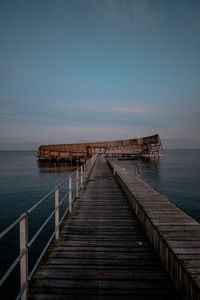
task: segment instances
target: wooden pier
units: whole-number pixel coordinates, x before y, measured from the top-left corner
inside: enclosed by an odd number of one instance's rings
[[[6,289],[13,284],[9,280],[12,274],[19,265],[20,290],[17,291],[17,300],[46,300],[57,299],[104,300],[119,299],[154,300],[167,299],[200,300],[200,224],[159,193],[153,189],[140,178],[137,169],[135,174],[119,165],[116,159],[107,159],[101,156],[94,155],[61,183],[41,199],[0,234],[0,240],[7,236],[11,230],[18,226],[20,251],[0,280],[0,287],[3,287],[6,294],[6,299],[14,299]],[[42,225],[41,224],[33,236],[29,236],[30,216],[37,209],[48,200],[54,196],[54,207]],[[53,228],[34,265],[31,270],[28,258],[31,254],[31,248],[51,219],[55,222]]]
[[[106,162],[105,158],[99,157],[96,163],[87,185],[85,189],[81,192],[81,197],[75,201],[72,212],[64,222],[60,234],[60,240],[51,244],[31,283],[30,292],[30,299],[89,299],[103,299],[107,300],[112,299],[163,299],[179,299],[175,290],[157,256],[123,193],[117,183]]]

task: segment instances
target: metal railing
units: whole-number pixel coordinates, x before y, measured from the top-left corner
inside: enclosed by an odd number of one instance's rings
[[[55,236],[55,240],[59,240],[59,229],[62,222],[67,213],[71,213],[72,209],[72,205],[75,198],[79,196],[79,192],[84,186],[97,158],[97,154],[78,168],[69,176],[49,193],[46,195],[32,207],[24,213],[7,228],[0,234],[0,240],[4,237],[15,227],[19,224],[19,237],[20,253],[5,273],[0,280],[0,288],[4,283],[19,263],[20,265],[20,283],[21,289],[16,299],[20,299],[25,300],[28,298],[28,287],[29,283],[42,259],[46,251]],[[31,213],[44,202],[54,193],[54,209],[41,226],[34,235],[30,241],[28,237],[28,219]],[[29,250],[32,245],[46,226],[54,215],[54,229],[49,239],[36,262],[31,271],[29,273],[28,254]],[[59,193],[60,189],[66,182],[68,186],[68,190],[62,199],[60,201]],[[68,206],[64,212],[60,219],[60,208],[63,203],[68,197]]]
[[[137,163],[134,163],[130,164],[130,168],[129,166],[130,171],[134,173],[134,175],[139,176],[137,177],[141,177],[141,175],[139,167]]]

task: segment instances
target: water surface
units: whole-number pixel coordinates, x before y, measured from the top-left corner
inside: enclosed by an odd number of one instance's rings
[[[200,149],[182,149],[180,150],[165,150],[165,156],[158,159],[140,159],[133,161],[119,161],[122,165],[131,170],[131,165],[135,162],[137,162],[143,179],[155,189],[165,196],[174,203],[194,218],[200,223]]]

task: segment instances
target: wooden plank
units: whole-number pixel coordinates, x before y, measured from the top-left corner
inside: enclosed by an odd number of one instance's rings
[[[155,289],[155,288],[146,289],[140,288],[136,289],[136,288],[130,290],[128,289],[118,289],[120,288],[112,289],[114,288],[108,289],[104,289],[100,287],[98,288],[89,288],[91,289],[81,287],[77,289],[78,288],[63,288],[59,287],[55,288],[50,286],[47,293],[47,289],[42,287],[32,288],[32,292],[39,297],[34,299],[41,299],[41,296],[46,294],[55,296],[57,297],[53,299],[63,299],[62,296],[67,297],[68,300],[71,295],[72,299],[77,296],[77,299],[82,299],[83,296],[94,297],[90,299],[95,299],[102,294],[102,299],[107,300],[107,296],[115,297],[113,299],[119,295],[119,299],[124,299],[124,296],[129,296],[128,300],[135,299],[139,300],[144,299],[148,300],[151,295],[153,300],[158,299],[162,299],[167,296],[171,299],[178,299],[175,292],[170,290],[167,288],[159,288]],[[32,299],[31,294],[29,299]],[[140,298],[144,296],[146,298]],[[159,298],[154,298],[157,296]],[[132,298],[135,296],[136,298]]]
[[[106,247],[99,246],[95,244],[93,247],[89,247],[87,242],[87,246],[86,247],[82,246],[83,247],[77,246],[68,246],[60,244],[59,246],[55,247],[50,247],[49,250],[50,252],[54,251],[75,252],[95,252],[102,252],[106,254],[108,252],[125,252],[126,254],[127,250],[127,245],[123,247],[121,247],[116,243],[115,247]],[[139,242],[134,242],[136,243],[132,243],[130,249],[129,248],[129,253],[139,252],[139,249],[143,249],[144,252],[145,250],[146,249],[149,253],[149,244],[144,242],[145,243]]]
[[[72,280],[74,279],[67,279],[47,278],[43,278],[39,277],[41,278],[35,278],[33,279],[33,283],[39,287],[48,286],[52,288],[63,288],[67,289],[72,288],[77,288],[75,289],[83,288],[88,289],[86,288],[101,289],[111,289],[126,290],[143,289],[143,290],[147,289],[149,290],[157,288],[158,289],[163,289],[170,288],[171,286],[169,282],[168,282],[164,279],[153,279],[131,280],[96,280],[88,278],[86,279]]]
[[[199,248],[200,250],[200,241],[197,241],[196,239],[193,241],[185,241],[187,240],[183,241],[168,241],[169,245],[173,248],[190,248],[194,249],[195,248]]]
[[[54,264],[61,265],[65,264],[68,265],[76,265],[77,267],[81,265],[86,265],[84,266],[91,265],[100,266],[104,265],[115,266],[142,266],[144,265],[153,267],[155,265],[159,265],[160,263],[154,259],[150,258],[145,258],[147,259],[138,256],[134,259],[125,259],[122,261],[120,261],[116,259],[93,259],[95,258],[89,259],[83,259],[73,258],[75,259],[69,258],[53,258],[49,257],[44,260],[44,263],[49,264]]]
[[[39,273],[35,274],[35,278],[55,278],[60,279],[58,278],[64,279],[62,278],[68,279],[66,278],[73,279],[82,279],[89,278],[97,280],[97,279],[102,280],[111,280],[109,279],[116,280],[145,280],[160,279],[165,280],[165,274],[162,274],[158,271],[147,270],[144,272],[143,270],[139,270],[136,272],[131,271],[133,270],[121,270],[119,273],[119,270],[107,270],[103,269],[99,270],[93,269],[94,270],[86,269],[73,269],[75,270],[67,269],[69,270],[63,269],[55,269],[50,272],[49,272],[47,268],[46,269],[42,268],[39,268]]]
[[[59,294],[59,300],[66,300],[66,296],[68,300],[94,300],[113,300],[113,296],[115,300],[129,300],[136,296],[138,300],[160,300],[160,296],[158,293],[157,295],[153,294],[139,295],[135,293],[137,292],[131,293],[131,292],[126,295],[112,294],[101,295],[93,294],[89,294],[88,291],[86,295],[82,294],[84,293],[79,294],[78,295],[76,291],[76,294],[72,294],[68,295],[64,294]],[[55,294],[45,294],[39,290],[38,293],[36,292],[31,295],[30,300],[36,300],[34,299],[45,300],[55,300]],[[167,295],[167,292],[165,296],[162,295],[162,300],[171,300],[171,295]],[[57,291],[60,292],[60,291],[61,290]],[[57,298],[57,293],[56,296]]]
[[[112,247],[125,247],[131,251],[135,245],[139,243],[141,244],[149,247],[149,243],[147,240],[143,240],[142,237],[141,235],[139,240],[137,236],[136,238],[129,241],[124,241],[126,242],[119,240],[121,241],[112,240],[104,241],[106,240],[94,241],[90,241],[92,240],[86,241],[79,241],[81,240],[76,241],[72,241],[68,239],[62,239],[57,246],[57,247],[61,246],[65,246],[67,247],[69,246],[74,247],[78,250],[84,247],[95,247],[95,249],[99,249],[97,248],[102,247],[105,249],[108,249]],[[55,248],[55,245],[51,245],[51,247]]]
[[[138,249],[138,251],[133,253],[134,252],[129,253],[125,252],[94,252],[96,251],[90,252],[81,252],[83,251],[72,252],[68,253],[68,255],[67,259],[84,259],[91,260],[89,259],[102,260],[108,261],[121,260],[127,260],[131,262],[132,260],[137,259],[151,259],[155,257],[155,254],[152,253],[147,250],[149,249]],[[49,258],[54,259],[52,258],[61,259],[66,259],[66,252],[64,251],[51,251],[50,255],[49,253]]]
[[[39,271],[40,269],[44,269],[48,270],[59,269],[72,270],[70,271],[74,272],[74,270],[100,270],[98,271],[105,270],[118,270],[120,273],[120,270],[128,270],[134,272],[132,273],[136,273],[139,271],[146,273],[148,271],[158,271],[162,273],[163,273],[163,269],[160,263],[149,264],[145,264],[141,265],[142,264],[137,264],[129,265],[131,264],[121,265],[116,265],[100,264],[102,265],[95,264],[85,265],[87,264],[82,264],[78,266],[75,264],[59,264],[50,262],[44,260],[40,265],[38,269],[38,273]],[[37,271],[35,275],[36,276],[38,275]]]

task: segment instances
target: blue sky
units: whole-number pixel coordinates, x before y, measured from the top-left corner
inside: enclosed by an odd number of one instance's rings
[[[0,149],[35,149],[41,144],[63,143],[119,139],[139,137],[159,133],[166,148],[200,147],[199,119],[200,111],[200,2],[196,0],[73,0],[39,0],[0,0]]]

